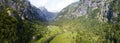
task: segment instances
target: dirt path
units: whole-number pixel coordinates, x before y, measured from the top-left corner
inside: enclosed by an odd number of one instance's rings
[[[59,34],[54,34],[56,35],[51,36],[42,43],[50,43],[51,39],[52,40],[58,35],[63,34],[61,33],[57,33]]]

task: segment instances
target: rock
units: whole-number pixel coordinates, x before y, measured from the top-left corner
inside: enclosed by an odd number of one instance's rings
[[[107,14],[109,10],[109,8],[108,8],[110,0],[81,0],[78,2],[73,3],[65,8],[60,12],[56,18],[56,20],[63,19],[72,19],[79,18],[79,17],[84,15],[91,14],[91,12],[97,9],[101,10],[98,12],[97,11],[97,16],[95,16],[99,19],[98,20],[102,22],[103,20],[104,22],[106,18],[104,17],[108,15]],[[85,17],[88,18],[88,16]],[[94,13],[96,13],[95,11]]]
[[[19,18],[23,19],[28,20],[29,19],[30,20],[34,20],[32,19],[36,20],[40,20],[41,19],[39,15],[40,15],[38,11],[35,9],[38,9],[39,11],[39,9],[31,5],[29,1],[27,0],[0,0],[0,7],[1,5],[0,10],[1,11],[6,9],[7,11],[5,12],[7,12],[9,16],[13,16],[16,17],[16,15],[20,15],[18,16],[20,17],[17,16],[17,18]],[[7,9],[8,8],[10,9]],[[11,10],[12,10],[12,11],[11,12]]]

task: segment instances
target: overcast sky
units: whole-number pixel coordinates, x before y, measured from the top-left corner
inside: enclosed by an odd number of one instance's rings
[[[54,12],[58,12],[64,8],[65,7],[74,2],[80,1],[78,0],[29,0],[31,3],[32,4],[37,7],[39,8],[40,7],[44,7],[48,9],[48,11]]]

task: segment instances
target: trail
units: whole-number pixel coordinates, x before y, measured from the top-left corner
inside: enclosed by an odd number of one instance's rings
[[[56,34],[52,36],[51,36],[42,43],[50,43],[51,39],[52,40],[58,35],[62,34],[63,33],[58,33]]]

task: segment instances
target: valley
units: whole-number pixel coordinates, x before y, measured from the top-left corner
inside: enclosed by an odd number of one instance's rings
[[[51,12],[45,7],[44,6],[42,7],[37,8],[37,7],[31,4],[29,0],[0,0],[0,43],[120,43],[120,7],[120,0],[80,0],[76,2],[72,3],[64,8],[59,12]]]

